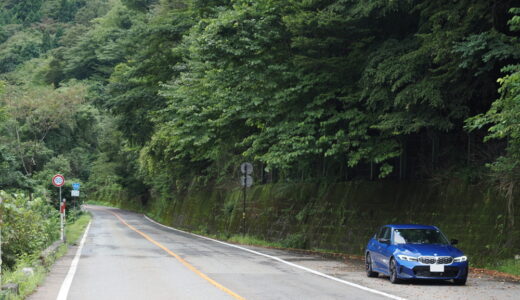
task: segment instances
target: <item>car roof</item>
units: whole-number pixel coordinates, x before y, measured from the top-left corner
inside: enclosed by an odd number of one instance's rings
[[[412,224],[390,224],[385,226],[391,227],[395,229],[431,229],[438,230],[438,228],[434,226],[430,225]]]

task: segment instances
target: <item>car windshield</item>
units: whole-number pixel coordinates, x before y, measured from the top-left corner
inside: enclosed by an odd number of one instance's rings
[[[446,238],[440,231],[433,229],[395,229],[394,232],[394,240],[395,244],[449,244]]]

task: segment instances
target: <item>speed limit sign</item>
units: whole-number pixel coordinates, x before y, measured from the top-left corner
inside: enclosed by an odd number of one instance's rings
[[[52,179],[52,183],[54,186],[59,187],[63,186],[65,182],[64,176],[60,174],[56,174]]]

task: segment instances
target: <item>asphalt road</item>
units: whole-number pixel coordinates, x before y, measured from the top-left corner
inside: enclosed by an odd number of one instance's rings
[[[500,282],[492,278],[469,278],[467,286],[456,286],[443,282],[425,283],[421,282],[399,285],[391,285],[386,278],[366,278],[360,261],[344,262],[324,259],[317,256],[297,254],[287,251],[229,245],[173,230],[153,223],[142,215],[116,209],[89,206],[94,217],[83,244],[74,248],[63,258],[57,262],[46,281],[29,299],[69,299],[74,300],[89,299],[386,299],[515,299],[520,293],[520,283]]]

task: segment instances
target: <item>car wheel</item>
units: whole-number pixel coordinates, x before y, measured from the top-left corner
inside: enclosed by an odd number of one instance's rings
[[[378,272],[374,272],[372,268],[372,264],[371,257],[370,253],[367,253],[365,261],[366,271],[367,276],[370,277],[378,277]]]
[[[397,266],[395,261],[392,257],[390,260],[389,272],[390,270],[390,279],[391,283],[396,284],[401,283],[401,280],[398,278],[397,273]]]
[[[465,276],[459,279],[454,279],[453,281],[455,285],[465,285],[467,280],[468,272],[468,268],[466,268],[462,274]]]

